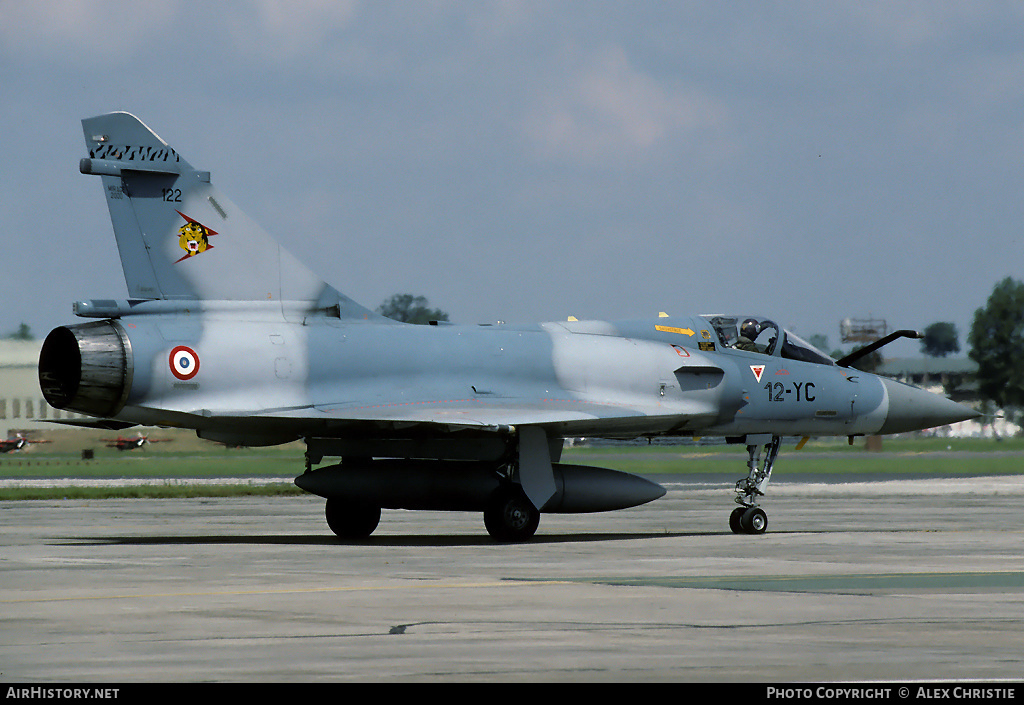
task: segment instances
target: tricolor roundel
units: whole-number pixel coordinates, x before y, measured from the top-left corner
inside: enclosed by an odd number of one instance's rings
[[[178,346],[171,351],[169,359],[170,370],[175,377],[180,380],[191,380],[198,372],[200,364],[198,356],[195,351],[186,346]]]

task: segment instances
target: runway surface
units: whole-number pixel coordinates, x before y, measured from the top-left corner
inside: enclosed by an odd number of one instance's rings
[[[327,530],[319,497],[3,502],[0,552],[0,682],[401,681],[730,681],[763,682],[995,680],[1020,681],[1024,622],[1024,476],[851,483],[779,482],[768,490],[769,533],[756,537],[731,534],[727,526],[732,494],[727,485],[668,481],[666,497],[637,509],[590,515],[544,515],[536,540],[522,545],[494,545],[477,514],[385,511],[378,531],[366,543],[341,543]]]

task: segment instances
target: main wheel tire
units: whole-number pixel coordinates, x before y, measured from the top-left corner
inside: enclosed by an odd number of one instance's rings
[[[766,513],[760,507],[750,507],[742,515],[740,522],[741,527],[744,532],[750,534],[764,534],[767,528],[768,522]]]
[[[529,540],[535,533],[539,525],[540,513],[520,489],[499,491],[484,512],[484,524],[488,532],[497,542],[517,542]]]
[[[334,498],[329,498],[326,503],[325,514],[328,525],[338,537],[346,539],[363,539],[369,537],[378,526],[381,514],[380,507],[370,506],[348,502]]]

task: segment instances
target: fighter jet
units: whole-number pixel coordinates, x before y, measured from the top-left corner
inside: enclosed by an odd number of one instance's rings
[[[93,426],[117,430],[138,425],[194,429],[200,437],[233,445],[263,446],[303,440],[306,470],[294,480],[299,487],[326,498],[326,523],[346,540],[368,537],[379,524],[382,508],[481,511],[487,531],[499,542],[525,541],[535,534],[542,513],[598,512],[640,505],[664,495],[662,486],[628,473],[560,462],[564,437],[627,439],[669,436],[717,436],[747,446],[747,473],[738,484],[730,526],[738,533],[763,534],[768,520],[761,503],[783,438],[888,434],[945,425],[979,415],[941,396],[850,368],[852,358],[835,361],[767,317],[727,314],[670,316],[628,321],[570,320],[529,325],[410,325],[389,320],[352,301],[301,263],[214,186],[209,172],[198,170],[133,115],[117,112],[82,120],[87,156],[80,161],[80,172],[100,177],[127,285],[128,299],[78,301],[72,310],[91,322],[54,328],[40,353],[39,378],[45,398],[54,407],[94,417]]]

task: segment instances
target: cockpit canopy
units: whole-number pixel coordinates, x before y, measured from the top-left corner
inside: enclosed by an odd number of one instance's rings
[[[709,315],[701,317],[707,320],[718,336],[721,346],[772,356],[825,365],[835,365],[835,361],[830,357],[794,334],[781,328],[774,322],[769,319],[758,316]]]

